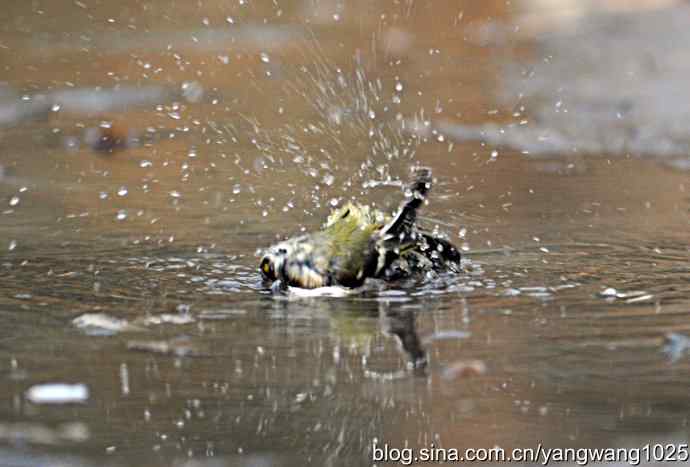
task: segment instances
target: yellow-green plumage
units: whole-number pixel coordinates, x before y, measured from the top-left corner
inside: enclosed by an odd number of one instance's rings
[[[329,217],[324,230],[325,237],[330,239],[330,249],[329,253],[338,268],[337,281],[347,283],[356,282],[361,278],[365,271],[367,259],[370,254],[370,248],[374,238],[374,234],[380,231],[385,225],[387,218],[379,211],[374,210],[367,206],[356,205],[349,203],[343,207],[333,212]]]

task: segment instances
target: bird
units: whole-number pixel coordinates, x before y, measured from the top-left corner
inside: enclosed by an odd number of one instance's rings
[[[337,286],[352,289],[362,286],[367,278],[371,278],[392,281],[414,276],[430,271],[444,271],[459,272],[461,255],[458,249],[449,241],[423,229],[417,225],[417,211],[426,202],[433,181],[431,168],[423,167],[413,167],[411,181],[405,191],[406,196],[393,216],[368,205],[350,202],[331,212],[321,230],[287,239],[266,249],[259,263],[259,269],[264,282],[275,292],[284,291],[289,287],[308,289]]]

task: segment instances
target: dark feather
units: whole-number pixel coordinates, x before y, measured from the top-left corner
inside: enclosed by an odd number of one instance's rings
[[[417,215],[417,210],[425,201],[432,184],[432,177],[430,169],[423,167],[415,168],[415,177],[407,189],[411,194],[410,199],[406,200],[401,206],[398,212],[394,217],[382,230],[382,235],[385,238],[395,238],[402,239],[409,236],[415,223]]]

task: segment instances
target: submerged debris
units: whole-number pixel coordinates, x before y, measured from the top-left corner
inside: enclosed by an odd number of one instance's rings
[[[471,377],[484,375],[486,372],[486,364],[481,360],[460,360],[455,362],[454,362],[447,366],[442,370],[441,377],[444,380],[449,381],[461,378]]]
[[[85,334],[93,336],[110,336],[125,331],[142,331],[143,328],[131,325],[127,320],[119,319],[103,313],[88,313],[79,316],[72,320],[72,324],[77,328],[83,331]]]
[[[662,351],[671,363],[674,363],[682,357],[690,347],[690,337],[677,333],[669,333],[664,338],[665,344]]]
[[[636,303],[640,302],[651,301],[654,297],[653,295],[648,293],[644,291],[636,291],[622,292],[610,287],[605,289],[598,293],[599,296],[611,301],[618,299],[622,299],[625,300],[625,303]]]
[[[35,404],[59,404],[82,403],[86,402],[89,398],[89,389],[85,384],[79,383],[74,384],[56,383],[49,383],[32,386],[28,389],[25,394],[26,399]]]
[[[194,317],[186,312],[181,314],[166,313],[144,317],[137,318],[131,322],[127,320],[113,317],[104,313],[88,313],[80,316],[72,320],[73,325],[88,335],[97,336],[108,336],[123,332],[140,332],[145,331],[148,326],[164,324],[168,324],[183,325],[192,323],[196,321]]]
[[[195,318],[191,315],[186,313],[182,314],[163,313],[163,314],[146,317],[142,321],[144,325],[175,324],[181,325],[182,324],[189,324],[195,322]]]
[[[156,341],[152,340],[146,341],[127,341],[127,349],[132,350],[169,355],[180,357],[193,356],[199,356],[203,354],[194,346],[189,338],[183,337],[179,337],[173,339]]]
[[[42,423],[19,422],[14,423],[0,423],[0,440],[4,442],[17,443],[24,443],[40,445],[59,445],[65,443],[74,443],[87,441],[90,437],[90,431],[87,425],[81,422],[70,422],[58,424],[55,428]]]

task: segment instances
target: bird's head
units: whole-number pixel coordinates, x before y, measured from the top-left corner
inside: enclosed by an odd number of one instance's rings
[[[259,267],[264,281],[273,284],[280,280],[283,286],[287,285],[305,288],[313,288],[325,286],[330,281],[327,272],[330,259],[326,245],[327,241],[323,235],[308,234],[286,240],[267,249],[259,263]]]
[[[284,272],[289,254],[290,254],[291,248],[289,244],[284,242],[272,246],[266,250],[260,262],[259,267],[262,277],[265,281],[271,283],[277,280],[279,277],[284,276]]]

